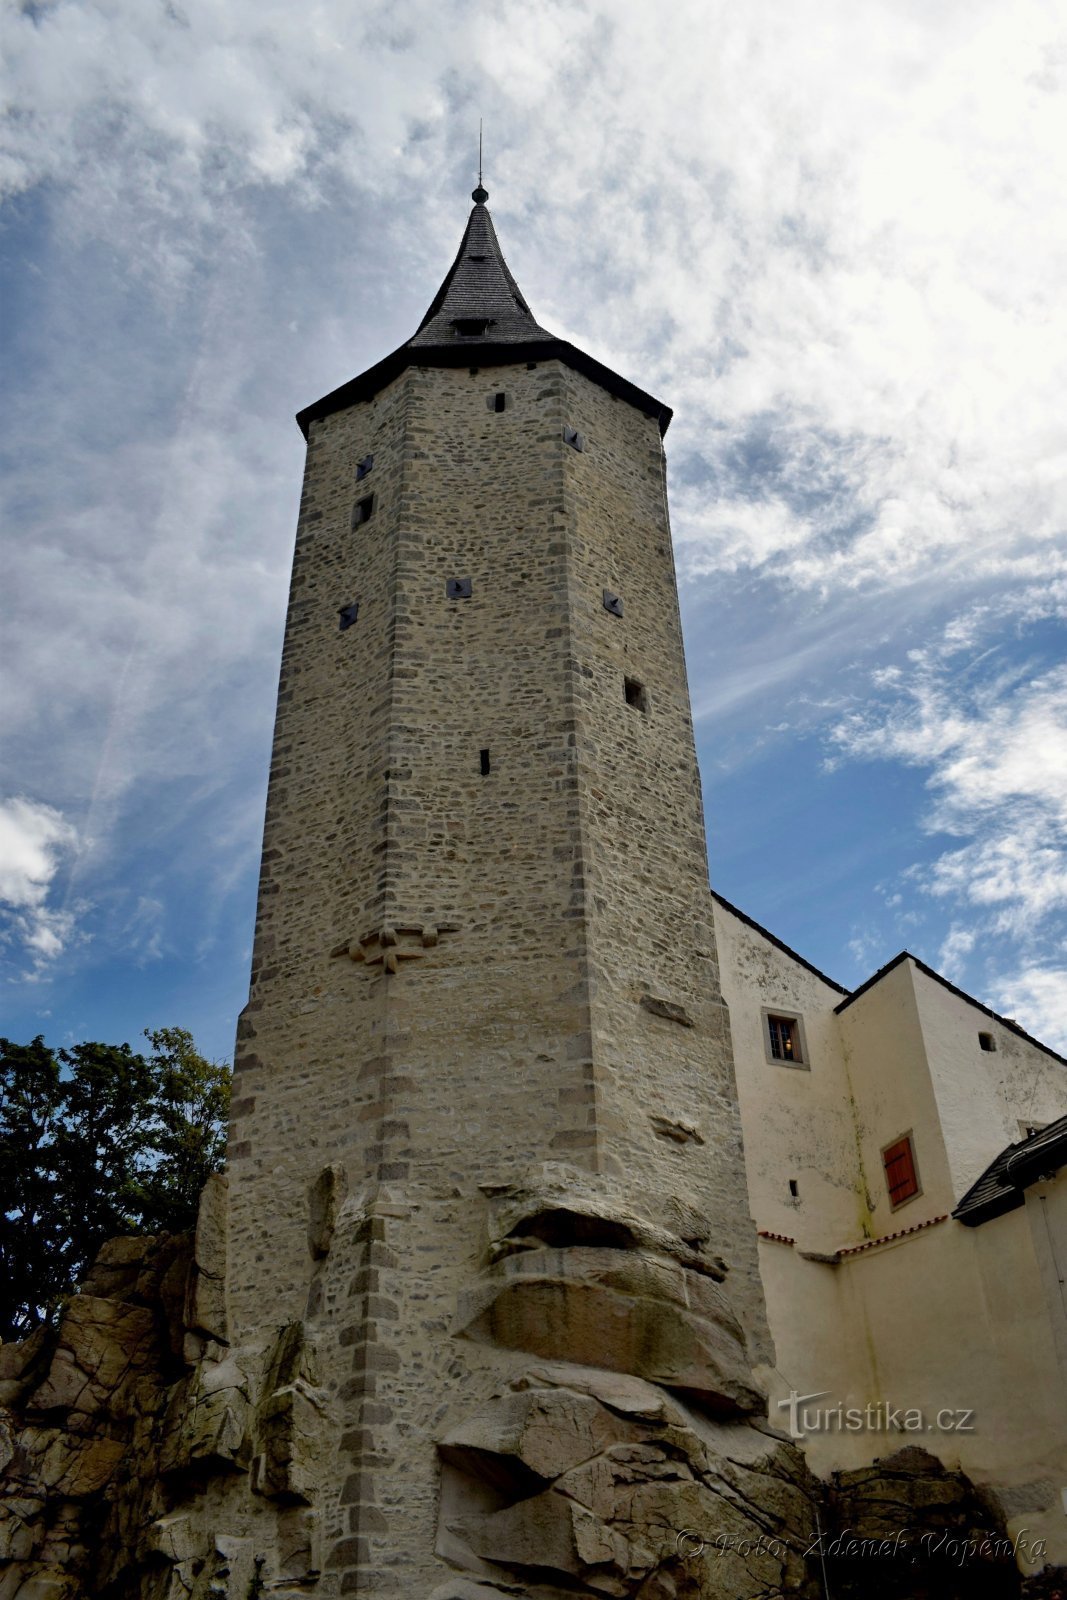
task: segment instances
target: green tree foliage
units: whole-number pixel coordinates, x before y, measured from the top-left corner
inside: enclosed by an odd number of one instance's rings
[[[52,1052],[40,1036],[25,1046],[0,1038],[0,1340],[24,1337],[72,1292],[102,1243],[115,1234],[182,1231],[194,1225],[199,1194],[207,1177],[222,1164],[230,1083],[228,1069],[200,1057],[187,1030],[170,1028],[147,1033],[151,1054],[90,1042]]]

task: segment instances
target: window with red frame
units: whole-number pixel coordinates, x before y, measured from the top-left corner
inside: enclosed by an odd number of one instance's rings
[[[884,1149],[882,1154],[890,1203],[895,1208],[920,1192],[911,1137],[905,1136]]]

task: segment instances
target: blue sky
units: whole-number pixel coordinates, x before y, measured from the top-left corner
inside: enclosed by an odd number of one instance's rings
[[[448,267],[467,216],[479,116],[486,120],[489,202],[510,265],[539,321],[669,402],[671,501],[714,886],[843,984],[857,984],[904,946],[1053,1045],[1067,1046],[1067,724],[1065,494],[1067,30],[1056,4],[897,0],[700,3],[402,0],[386,5],[258,0],[48,0],[6,7],[5,119],[0,137],[0,347],[9,377],[0,462],[4,533],[0,705],[0,1031],[12,1037],[137,1039],[143,1027],[187,1025],[209,1055],[226,1057],[245,992],[275,684],[302,461],[294,413],[410,336]]]

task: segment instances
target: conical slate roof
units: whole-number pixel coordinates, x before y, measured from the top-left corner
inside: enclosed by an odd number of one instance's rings
[[[410,366],[487,368],[521,361],[534,362],[560,360],[657,420],[662,434],[667,430],[672,410],[568,342],[558,338],[538,325],[506,264],[486,205],[487,192],[479,186],[472,194],[475,202],[456,257],[414,336],[382,361],[297,414],[297,420],[306,438],[313,420],[372,397]]]
[[[456,257],[439,290],[409,345],[418,349],[455,343],[460,339],[466,348],[475,340],[512,344],[553,338],[535,320],[505,262],[488,208],[480,201],[473,208]]]

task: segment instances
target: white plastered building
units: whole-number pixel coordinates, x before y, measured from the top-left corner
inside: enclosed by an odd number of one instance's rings
[[[803,1433],[811,1467],[820,1474],[858,1466],[907,1444],[918,1444],[996,1493],[1011,1532],[1046,1542],[1048,1561],[1067,1562],[1067,1061],[957,988],[905,951],[850,994],[722,898],[714,897],[723,996],[729,1005],[749,1187],[777,1365],[767,1374],[772,1420]],[[886,1431],[881,1451],[871,1432]]]

